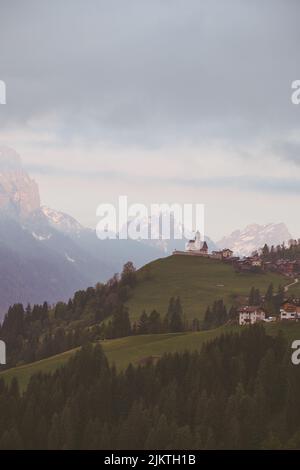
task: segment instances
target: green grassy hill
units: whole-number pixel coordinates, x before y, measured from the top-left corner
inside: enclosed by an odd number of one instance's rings
[[[167,309],[168,303],[171,296],[180,296],[185,315],[190,320],[196,317],[202,318],[208,305],[212,304],[214,300],[222,298],[229,307],[239,297],[247,296],[251,287],[255,286],[264,293],[271,281],[276,287],[290,283],[282,276],[270,273],[264,274],[236,273],[232,267],[217,260],[205,258],[186,256],[171,256],[153,262],[140,269],[137,273],[138,283],[128,304],[131,320],[137,320],[144,308],[148,312],[156,308],[163,316]],[[176,334],[164,334],[137,336],[100,341],[110,363],[115,363],[118,369],[122,369],[130,363],[138,364],[141,359],[151,356],[160,356],[165,353],[186,350],[198,350],[204,342],[224,332],[240,328],[227,326],[213,330],[197,332],[188,332]],[[8,382],[14,375],[18,378],[22,388],[26,387],[31,375],[39,371],[50,372],[63,365],[76,350],[75,349],[37,362],[17,367],[0,373]],[[289,331],[287,326],[283,326],[290,335],[294,335],[296,324]],[[278,329],[278,325],[269,325],[265,326],[272,332]],[[300,336],[300,324],[298,330]]]
[[[288,295],[292,297],[296,297],[300,298],[300,282],[299,282],[293,286],[290,288],[289,288],[287,296]]]
[[[134,336],[111,340],[107,340],[99,341],[110,363],[115,364],[118,370],[126,368],[129,364],[138,365],[141,360],[150,356],[161,356],[166,353],[188,350],[196,350],[200,349],[203,343],[221,334],[222,332],[236,330],[238,327],[227,327],[229,326],[207,331],[149,335],[144,335]],[[78,348],[32,363],[16,367],[0,372],[0,377],[3,377],[6,381],[10,382],[13,377],[17,377],[19,381],[21,389],[25,389],[32,374],[39,372],[52,372],[64,364],[74,353]]]
[[[198,318],[202,319],[208,305],[212,304],[216,300],[222,298],[227,305],[231,306],[236,297],[248,295],[252,286],[260,289],[263,294],[272,281],[275,288],[289,283],[283,276],[273,273],[260,274],[250,273],[236,273],[233,267],[218,260],[199,257],[173,255],[150,263],[138,271],[138,284],[134,291],[133,295],[128,304],[131,320],[138,320],[144,308],[148,313],[155,308],[162,316],[166,313],[170,296],[180,296],[184,312],[188,319]]]
[[[199,350],[204,343],[224,333],[242,331],[242,328],[235,326],[226,326],[212,330],[196,332],[134,336],[112,340],[101,341],[100,343],[107,356],[110,363],[115,364],[118,370],[123,370],[131,363],[134,365],[138,365],[142,359],[152,356],[161,356],[166,353],[182,352],[186,350]],[[9,383],[13,377],[17,377],[21,390],[25,389],[32,375],[39,372],[49,373],[64,365],[77,349],[74,349],[55,356],[33,363],[16,367],[0,373],[0,377],[2,377]],[[276,335],[280,329],[287,338],[290,345],[294,339],[300,339],[300,323],[277,323],[264,325],[269,335]]]

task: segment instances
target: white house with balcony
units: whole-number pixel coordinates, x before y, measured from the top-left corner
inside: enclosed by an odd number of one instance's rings
[[[239,325],[250,325],[254,324],[258,322],[265,321],[266,317],[264,310],[263,311],[260,307],[254,306],[245,306],[247,307],[242,307],[239,311]]]
[[[280,318],[282,321],[287,320],[296,320],[300,319],[300,306],[291,302],[285,302],[280,309]]]

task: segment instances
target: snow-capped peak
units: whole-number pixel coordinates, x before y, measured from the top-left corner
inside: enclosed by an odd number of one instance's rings
[[[0,145],[0,185],[1,189],[0,208],[0,213],[11,216],[11,217],[24,220],[34,211],[38,209],[40,205],[40,199],[38,187],[34,180],[31,179],[22,166],[21,160],[19,156],[14,150]]]
[[[47,236],[37,234],[37,233],[33,231],[32,234],[33,237],[37,240],[41,241],[48,240],[50,239],[52,235],[51,234],[45,235]]]
[[[72,263],[76,262],[74,261],[76,260],[72,258],[66,253],[65,252],[65,256],[68,261]]]
[[[82,225],[75,219],[69,215],[59,211],[54,210],[45,206],[42,206],[41,209],[43,213],[47,218],[50,224],[56,229],[64,233],[69,234],[79,234],[83,229]]]
[[[236,230],[229,235],[222,238],[217,244],[219,248],[229,248],[234,251],[234,254],[242,256],[246,256],[257,250],[258,250],[266,244],[270,246],[276,246],[283,243],[283,242],[287,244],[292,237],[284,223],[270,223],[265,225],[253,224],[249,225],[242,230]]]

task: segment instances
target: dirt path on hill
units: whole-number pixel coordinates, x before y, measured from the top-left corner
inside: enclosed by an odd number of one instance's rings
[[[293,282],[284,287],[284,292],[288,292],[289,288],[294,285],[298,283],[299,282],[298,278],[295,278]]]

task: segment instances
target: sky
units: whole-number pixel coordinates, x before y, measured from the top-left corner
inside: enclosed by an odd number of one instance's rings
[[[116,203],[119,195],[126,195],[131,203],[205,203],[205,234],[216,240],[236,229],[252,223],[285,222],[294,237],[300,237],[300,219],[297,214],[300,192],[300,106],[291,103],[292,82],[300,78],[300,30],[299,26],[300,4],[298,0],[150,0],[44,0],[0,0],[0,80],[6,81],[7,105],[0,105],[0,144],[14,148],[21,156],[25,167],[39,185],[42,203],[72,215],[85,225],[96,227],[96,208],[101,203]]]

